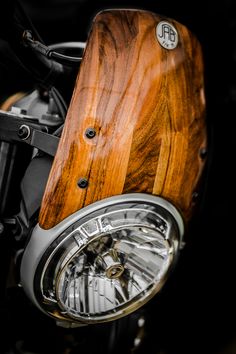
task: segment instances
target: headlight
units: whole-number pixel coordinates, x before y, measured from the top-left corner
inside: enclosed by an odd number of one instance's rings
[[[43,231],[39,226],[35,229],[22,261],[22,283],[31,298],[41,309],[57,319],[83,323],[97,323],[117,319],[137,309],[149,300],[163,285],[177,255],[183,232],[183,223],[178,211],[168,202],[161,198],[144,194],[128,194],[109,198],[93,204],[74,214],[52,229]]]

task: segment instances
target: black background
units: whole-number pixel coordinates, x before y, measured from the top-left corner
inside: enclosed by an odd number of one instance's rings
[[[236,265],[235,248],[235,183],[236,179],[235,164],[236,141],[235,137],[236,99],[236,14],[233,10],[233,0],[217,1],[166,1],[102,1],[95,3],[90,1],[54,0],[37,1],[23,0],[21,2],[46,44],[67,41],[86,41],[91,21],[96,12],[104,8],[119,7],[142,8],[170,17],[184,24],[194,32],[202,45],[205,67],[205,76],[207,111],[207,121],[209,136],[209,148],[205,186],[199,202],[200,209],[190,227],[187,244],[181,255],[176,269],[161,293],[153,300],[147,308],[149,320],[143,353],[165,353],[197,353],[236,354],[236,305],[235,276]],[[16,316],[14,320],[16,324],[9,327],[7,337],[9,341],[18,337],[17,332],[24,338],[32,336],[35,346],[44,352],[60,353],[57,343],[61,344],[60,331],[55,329],[49,320],[46,326],[42,317],[33,311],[25,317],[25,321]],[[28,85],[27,79],[22,79],[22,73],[14,72],[14,68],[0,71],[0,94],[4,97],[15,90]],[[94,341],[104,340],[103,327],[88,329],[81,329],[82,336],[91,336],[90,345]],[[50,341],[49,347],[45,346],[46,340]],[[13,308],[18,308],[19,304],[15,303]],[[18,297],[23,305],[25,300]],[[82,349],[77,352],[86,353]]]

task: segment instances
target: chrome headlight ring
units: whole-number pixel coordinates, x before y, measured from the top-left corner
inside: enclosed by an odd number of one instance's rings
[[[169,202],[159,197],[140,193],[134,193],[111,197],[92,204],[78,211],[53,228],[45,231],[37,225],[26,248],[22,261],[21,272],[22,285],[30,298],[41,310],[60,321],[85,324],[103,322],[116,319],[134,311],[143,305],[161,289],[177,257],[184,230],[182,218],[176,208]]]

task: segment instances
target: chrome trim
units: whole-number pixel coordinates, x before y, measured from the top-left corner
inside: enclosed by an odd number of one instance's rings
[[[184,224],[181,216],[177,209],[170,203],[166,200],[160,197],[141,193],[134,193],[130,194],[126,194],[110,197],[94,203],[82,209],[71,215],[54,227],[48,230],[44,230],[38,225],[34,228],[29,242],[26,248],[22,259],[21,268],[21,283],[27,295],[40,310],[46,313],[36,299],[34,292],[34,279],[37,268],[41,259],[45,252],[55,239],[60,235],[69,227],[80,219],[97,210],[105,206],[110,206],[124,202],[148,202],[156,204],[163,208],[171,214],[176,222],[179,230],[180,241],[179,244],[181,248],[184,231]]]

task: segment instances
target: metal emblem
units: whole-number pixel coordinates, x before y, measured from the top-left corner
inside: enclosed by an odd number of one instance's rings
[[[164,21],[162,21],[157,25],[156,32],[157,38],[162,47],[169,50],[176,48],[178,44],[178,35],[177,31],[173,25],[168,22]]]

